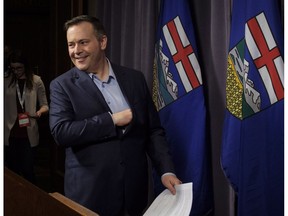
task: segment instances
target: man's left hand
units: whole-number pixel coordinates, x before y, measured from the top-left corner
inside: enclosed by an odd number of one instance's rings
[[[175,184],[176,185],[182,184],[182,183],[175,175],[171,175],[169,174],[167,175],[163,175],[161,179],[163,185],[174,195],[176,194]]]

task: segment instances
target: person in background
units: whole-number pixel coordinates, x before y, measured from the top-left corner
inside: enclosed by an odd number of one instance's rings
[[[49,110],[48,105],[45,87],[40,77],[36,75],[34,75],[26,58],[20,50],[11,54],[8,60],[10,73],[8,77],[4,78],[4,157],[4,164],[5,166],[35,184],[34,163],[34,155],[35,148],[39,143],[39,136],[37,120]]]
[[[114,64],[106,57],[105,52],[107,45],[107,37],[103,26],[97,18],[85,15],[81,15],[66,22],[65,26],[69,55],[75,67],[56,78],[50,84],[50,110],[49,115],[51,132],[57,144],[66,148],[65,175],[65,196],[103,216],[129,215],[133,216],[142,215],[148,203],[148,171],[147,154],[161,177],[163,185],[169,189],[173,195],[176,191],[174,186],[182,182],[174,174],[174,168],[165,137],[165,131],[161,126],[158,114],[155,108],[143,74],[138,71]]]

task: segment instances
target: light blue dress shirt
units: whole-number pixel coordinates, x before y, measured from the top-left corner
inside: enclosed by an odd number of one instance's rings
[[[95,74],[91,73],[89,75],[92,79],[98,88],[101,92],[105,100],[112,112],[112,113],[116,113],[124,110],[130,108],[120,88],[115,75],[111,66],[110,62],[107,60],[109,67],[109,75],[107,80],[101,81]]]

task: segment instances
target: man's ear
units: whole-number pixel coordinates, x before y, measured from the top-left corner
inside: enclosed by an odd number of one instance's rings
[[[107,46],[107,43],[108,39],[106,35],[103,35],[101,39],[100,40],[100,46],[102,50],[105,50]]]

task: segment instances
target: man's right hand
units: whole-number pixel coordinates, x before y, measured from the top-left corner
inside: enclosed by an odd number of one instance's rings
[[[122,111],[121,112],[115,113],[112,114],[112,118],[114,122],[115,125],[118,126],[123,126],[127,125],[131,122],[132,118],[132,113],[131,109],[127,109]]]

